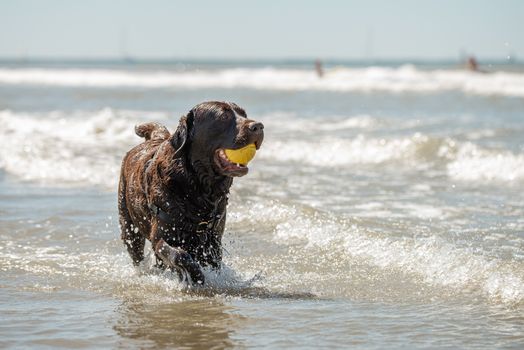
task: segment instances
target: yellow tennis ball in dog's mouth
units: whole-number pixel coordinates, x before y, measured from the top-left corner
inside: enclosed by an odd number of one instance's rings
[[[253,143],[239,149],[225,149],[225,153],[227,157],[231,162],[240,164],[245,166],[254,158],[256,151],[256,147],[254,143]]]

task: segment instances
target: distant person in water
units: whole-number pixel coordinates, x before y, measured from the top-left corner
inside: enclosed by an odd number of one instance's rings
[[[479,71],[478,66],[477,59],[476,61],[475,57],[471,56],[472,57],[469,57],[466,63],[466,68],[471,71],[475,71],[475,72]]]
[[[470,56],[466,62],[466,69],[471,71],[473,72],[484,73],[488,73],[488,71],[481,69],[480,69],[477,61],[475,57],[474,56]]]
[[[318,77],[321,78],[322,78],[324,73],[323,70],[321,61],[318,58],[315,62],[315,69]]]
[[[480,69],[477,61],[475,57],[474,56],[470,56],[466,62],[466,69],[473,72],[484,73],[488,73],[488,71],[481,69]]]

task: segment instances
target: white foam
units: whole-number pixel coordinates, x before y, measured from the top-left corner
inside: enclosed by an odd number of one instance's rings
[[[92,111],[28,113],[5,110],[0,112],[0,168],[22,179],[57,185],[91,184],[115,189],[122,157],[133,146],[141,141],[132,131],[135,124],[149,120],[167,120],[167,112],[149,112],[106,109]],[[469,142],[462,143],[452,139],[435,137],[419,133],[408,136],[392,138],[375,138],[360,134],[353,138],[344,137],[343,132],[337,138],[330,129],[324,134],[311,126],[311,133],[300,133],[299,138],[288,139],[269,133],[263,147],[256,157],[265,164],[272,165],[292,162],[322,167],[341,167],[357,164],[381,164],[390,163],[423,170],[432,169],[444,173],[454,179],[464,181],[519,181],[524,179],[524,155],[509,152],[486,149]],[[382,121],[368,116],[337,117],[335,124],[338,130],[372,128]],[[282,128],[286,137],[290,128],[299,127],[303,130],[309,123],[316,124],[311,120],[292,117],[292,121]],[[272,121],[274,114],[261,119]],[[444,164],[443,170],[438,169],[439,164]],[[270,121],[267,125],[269,130],[272,125]]]
[[[417,133],[410,137],[388,139],[382,138],[371,138],[361,135],[351,139],[327,137],[309,141],[281,141],[267,142],[261,151],[259,157],[284,162],[305,162],[312,165],[327,166],[340,166],[356,164],[378,164],[394,160],[412,160],[419,152],[423,152],[425,147],[436,140],[424,135]]]
[[[344,138],[328,136],[316,137],[310,141],[302,140],[274,141],[267,141],[257,157],[262,159],[281,162],[294,162],[325,167],[333,167],[348,166],[356,164],[381,164],[389,162],[411,166],[424,170],[442,163],[446,166],[447,175],[452,178],[463,181],[475,181],[480,182],[499,181],[510,182],[524,180],[524,153],[516,154],[506,150],[497,150],[484,148],[470,142],[459,142],[450,138],[440,138],[418,133],[412,135],[398,138],[371,138],[360,134],[354,138]]]
[[[162,112],[114,110],[107,108],[96,111],[82,111],[70,112],[58,111],[39,113],[12,112],[8,110],[0,111],[0,168],[22,179],[57,185],[92,184],[115,189],[121,160],[126,151],[140,141],[133,129],[135,124],[149,120],[165,120],[169,114]],[[410,138],[389,140],[369,139],[362,136],[352,140],[332,139],[317,142],[309,141],[272,142],[268,140],[257,157],[272,161],[304,161],[315,164],[320,156],[324,161],[324,165],[340,165],[358,163],[380,163],[388,160],[405,158],[417,150],[417,142],[424,142],[425,136],[417,134]],[[342,118],[337,117],[338,121],[334,123],[336,128],[367,128],[379,122],[374,118],[365,115]],[[305,119],[293,118],[294,122],[286,123],[290,127],[304,127],[315,122]],[[278,113],[274,113],[261,119],[273,120]]]
[[[240,273],[225,265],[218,271],[214,271],[209,268],[202,269],[206,279],[205,287],[197,288],[190,285],[186,279],[180,281],[177,273],[155,267],[154,255],[150,251],[139,267],[134,267],[127,253],[122,251],[122,247],[117,240],[108,242],[113,251],[108,251],[106,247],[92,251],[86,251],[82,248],[76,247],[66,247],[62,245],[42,247],[21,245],[11,241],[7,241],[8,249],[4,251],[0,250],[0,265],[5,270],[15,269],[29,272],[50,278],[55,286],[31,287],[38,290],[58,289],[65,286],[69,287],[92,288],[99,290],[106,288],[106,292],[122,295],[133,295],[138,296],[149,295],[148,302],[172,302],[189,298],[193,299],[198,296],[194,294],[181,293],[184,291],[208,293],[224,293],[231,294],[240,293],[253,285],[256,278],[246,279]],[[67,281],[63,284],[60,283],[60,276],[65,277]],[[86,285],[86,279],[92,281]]]
[[[447,168],[449,176],[458,180],[471,181],[492,180],[507,181],[514,181],[524,179],[524,154],[515,154],[505,150],[499,151],[483,149],[472,143],[465,143],[460,147],[454,160],[448,164]]]
[[[468,94],[513,96],[524,96],[524,74],[503,72],[483,74],[461,70],[435,70],[427,71],[419,70],[409,64],[398,68],[377,67],[357,68],[347,68],[343,67],[327,70],[323,78],[319,79],[313,70],[266,68],[241,68],[214,70],[177,71],[145,70],[89,69],[0,68],[0,84],[42,85],[104,88],[121,87],[168,88],[172,87],[193,88],[248,88],[270,90],[289,90],[350,91],[373,92],[373,91],[422,93],[449,91],[458,91]]]
[[[337,220],[328,216],[308,217],[293,210],[288,219],[277,225],[274,235],[275,243],[284,244],[300,241],[304,242],[306,249],[314,249],[318,248],[341,251],[341,258],[354,259],[385,269],[394,269],[420,277],[424,283],[453,289],[459,292],[478,291],[491,300],[506,303],[521,303],[524,299],[524,265],[515,261],[506,261],[485,255],[477,249],[461,248],[436,236],[416,237],[386,237],[362,228],[358,225],[344,220]]]
[[[96,184],[115,189],[120,163],[123,156],[132,144],[138,143],[140,139],[134,133],[134,125],[149,118],[162,119],[166,117],[166,113],[157,113],[134,111],[117,111],[107,108],[98,111],[90,112],[83,111],[68,113],[59,111],[46,113],[16,113],[8,110],[0,112],[0,168],[22,179],[55,184]]]
[[[257,117],[264,122],[265,127],[273,134],[281,133],[288,133],[289,131],[298,132],[303,135],[307,133],[316,135],[320,132],[331,132],[351,130],[372,130],[384,124],[384,121],[366,114],[362,114],[350,116],[336,115],[317,115],[313,118],[301,117],[295,113],[283,112],[274,112]]]

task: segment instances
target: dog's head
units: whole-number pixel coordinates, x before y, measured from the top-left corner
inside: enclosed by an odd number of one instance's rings
[[[176,131],[171,138],[171,142],[177,151],[186,155],[191,163],[199,168],[204,168],[208,172],[213,172],[218,175],[233,177],[247,175],[248,169],[247,165],[238,164],[229,160],[225,152],[226,149],[239,149],[253,143],[258,151],[264,138],[263,124],[247,118],[246,112],[240,107],[233,103],[212,101],[198,104],[185,116],[181,118]]]

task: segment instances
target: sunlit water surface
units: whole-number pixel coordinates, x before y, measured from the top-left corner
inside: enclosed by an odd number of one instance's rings
[[[0,347],[39,348],[115,348],[186,348],[263,347],[284,348],[355,347],[370,349],[395,348],[520,348],[524,347],[524,76],[521,72],[477,74],[447,68],[427,69],[413,67],[329,68],[322,80],[303,67],[59,67],[6,67],[0,68]],[[232,100],[245,108],[249,116],[265,123],[266,138],[246,177],[235,179],[230,197],[224,247],[224,268],[218,273],[208,271],[204,288],[189,288],[168,272],[155,270],[151,254],[140,267],[134,268],[119,238],[116,189],[120,161],[125,152],[140,141],[133,133],[134,124],[155,119],[173,129],[181,115],[202,100]]]

